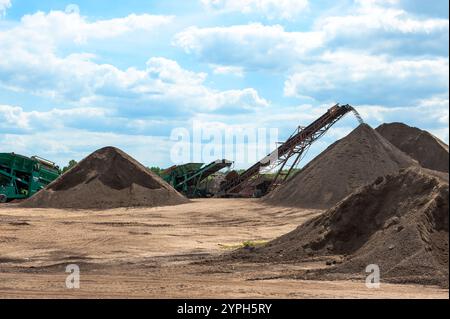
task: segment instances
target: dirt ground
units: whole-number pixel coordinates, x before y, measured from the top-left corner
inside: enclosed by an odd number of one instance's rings
[[[290,231],[306,220],[317,215],[320,211],[268,206],[252,199],[199,199],[183,205],[152,208],[114,209],[99,211],[20,208],[12,204],[0,206],[0,298],[228,298],[448,298],[450,291],[430,286],[382,284],[379,289],[367,289],[363,281],[310,281],[289,279],[289,275],[308,268],[327,266],[321,262],[297,264],[253,264],[238,262],[202,262],[211,258],[227,252],[246,241],[267,241]],[[65,282],[68,275],[65,271],[68,264],[77,264],[80,268],[80,289],[67,289]]]

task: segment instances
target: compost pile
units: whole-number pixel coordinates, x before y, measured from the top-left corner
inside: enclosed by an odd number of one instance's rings
[[[309,163],[287,182],[266,196],[263,200],[267,203],[273,205],[309,208],[329,208],[361,186],[371,182],[380,176],[398,172],[398,170],[418,163],[398,149],[369,126],[365,124],[361,124],[347,136],[331,145],[323,152]]]
[[[147,169],[134,159],[124,152],[114,147],[105,147],[94,152],[31,198],[23,202],[20,206],[27,207],[89,209],[103,209],[119,207],[148,206],[148,207],[180,204],[189,201],[155,174]]]
[[[370,264],[377,264],[380,268],[382,280],[401,283],[435,284],[448,287],[449,195],[448,182],[420,168],[416,167],[402,170],[397,174],[378,178],[371,184],[363,187],[323,214],[306,222],[293,231],[251,252],[244,250],[237,251],[234,256],[274,261],[303,261],[320,257],[340,256],[336,265],[310,272],[308,278],[323,279],[341,278],[346,279],[367,276],[365,269]]]
[[[428,132],[402,123],[389,123],[387,124],[383,124],[376,129],[376,131],[398,148],[410,156],[418,161],[421,166],[430,169],[449,173],[449,147],[442,141]]]

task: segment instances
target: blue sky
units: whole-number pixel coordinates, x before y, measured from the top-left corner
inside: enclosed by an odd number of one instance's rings
[[[44,156],[64,166],[71,158],[78,160],[102,146],[113,145],[121,148],[147,165],[171,166],[170,151],[174,143],[169,137],[173,128],[191,128],[194,122],[225,130],[229,128],[278,128],[280,141],[284,139],[299,125],[306,125],[336,102],[354,105],[373,128],[384,122],[399,121],[428,130],[448,143],[449,105],[449,34],[448,1],[394,0],[335,1],[319,0],[204,0],[170,1],[129,0],[125,1],[0,0],[0,151]],[[357,126],[357,121],[350,116],[336,124],[324,138],[315,144],[306,161]],[[241,162],[237,167],[244,167],[252,163]]]

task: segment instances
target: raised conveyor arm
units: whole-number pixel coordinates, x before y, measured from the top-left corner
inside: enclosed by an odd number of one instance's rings
[[[362,122],[362,119],[353,107],[347,104],[341,106],[338,104],[329,109],[320,117],[312,123],[295,134],[293,134],[290,138],[271,153],[238,176],[234,179],[222,184],[220,194],[218,195],[224,195],[228,193],[238,192],[244,184],[259,173],[261,168],[271,165],[278,162],[279,164],[284,163],[283,166],[292,155],[297,154],[301,154],[305,148],[306,148],[326,132],[329,128],[346,114],[351,111],[357,115],[358,121]]]

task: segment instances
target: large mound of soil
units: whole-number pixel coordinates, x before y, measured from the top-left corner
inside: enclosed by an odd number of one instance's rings
[[[398,148],[410,156],[418,161],[420,165],[426,168],[445,172],[449,172],[449,149],[447,145],[436,137],[428,132],[402,123],[389,123],[380,125],[376,130],[380,134]]]
[[[417,167],[399,171],[400,173],[379,178],[371,184],[360,189],[323,214],[306,222],[293,231],[270,242],[265,246],[250,252],[243,250],[236,252],[237,256],[271,261],[306,260],[319,257],[341,256],[341,262],[330,268],[318,271],[315,278],[325,278],[331,274],[366,276],[365,271],[367,264],[377,264],[381,271],[381,280],[441,285],[448,286],[449,196],[448,182]]]
[[[159,177],[147,169],[134,159],[124,152],[114,147],[105,147],[94,152],[45,188],[21,204],[24,207],[42,207],[88,209],[103,209],[119,207],[176,205],[189,201]]]
[[[274,205],[311,208],[329,208],[361,186],[371,182],[380,176],[398,172],[402,168],[417,164],[414,160],[395,147],[369,126],[366,124],[362,124],[347,136],[331,145],[323,152],[309,163],[286,183],[264,197],[264,202]]]

